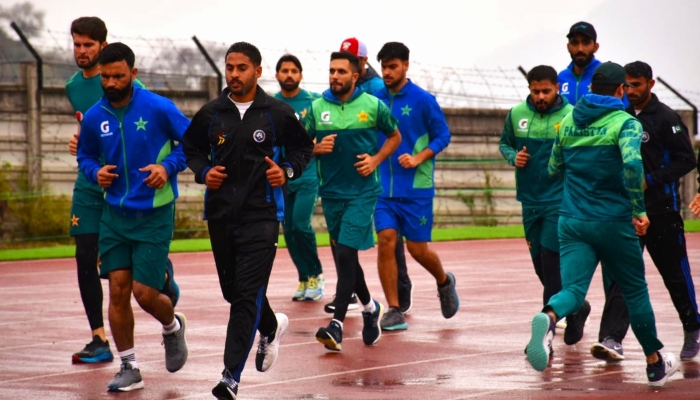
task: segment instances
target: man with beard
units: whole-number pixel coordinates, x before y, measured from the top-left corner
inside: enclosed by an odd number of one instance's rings
[[[359,59],[348,51],[331,53],[329,75],[330,89],[323,92],[322,98],[314,101],[305,122],[308,133],[317,140],[313,154],[317,155],[320,187],[319,193],[331,241],[335,247],[334,256],[338,280],[333,317],[328,326],[319,328],[315,338],[329,350],[340,351],[342,346],[343,323],[353,291],[363,306],[363,343],[368,346],[376,343],[381,335],[379,323],[383,313],[383,306],[371,297],[358,256],[358,251],[374,247],[372,216],[382,187],[376,169],[400,144],[401,136],[397,128],[397,122],[386,105],[377,98],[355,87],[360,67]],[[388,138],[380,148],[378,142],[379,133]]]
[[[572,61],[567,68],[561,71],[558,76],[558,82],[560,86],[560,95],[566,98],[571,105],[575,105],[578,100],[590,91],[590,85],[593,71],[602,63],[594,57],[599,48],[597,41],[597,34],[593,25],[587,22],[581,21],[572,25],[567,36],[568,40],[567,49],[571,57]]]
[[[540,312],[533,317],[531,325],[531,338],[526,348],[527,359],[534,369],[542,372],[547,368],[556,319],[575,313],[583,304],[593,276],[600,262],[604,271],[619,284],[630,311],[631,327],[646,356],[648,385],[652,387],[661,387],[678,368],[678,363],[673,353],[660,354],[663,345],[657,335],[654,312],[650,303],[643,258],[638,236],[645,235],[649,226],[644,200],[644,173],[641,153],[642,127],[638,120],[624,111],[621,99],[627,85],[624,67],[611,62],[601,64],[593,73],[590,94],[584,95],[571,112],[564,116],[556,136],[548,166],[550,176],[563,179],[564,184],[558,226],[561,260],[562,290],[552,296]]]
[[[186,168],[181,142],[189,121],[170,100],[134,85],[138,70],[134,66],[135,57],[133,51],[123,43],[112,43],[103,48],[99,59],[101,84],[105,93],[101,100],[88,110],[83,119],[81,136],[78,145],[78,164],[86,179],[104,189],[105,206],[101,217],[99,234],[100,276],[109,279],[109,319],[113,338],[121,359],[121,369],[108,384],[108,391],[130,391],[144,387],[134,350],[134,316],[131,304],[132,293],[140,307],[161,323],[166,369],[173,373],[184,367],[188,354],[185,337],[186,319],[182,313],[175,313],[171,299],[159,291],[165,284],[166,264],[174,226],[174,204],[178,196],[177,174]]]
[[[263,372],[272,367],[278,358],[280,342],[289,324],[287,316],[282,313],[275,314],[267,298],[266,293],[277,248],[279,226],[285,215],[284,184],[301,176],[312,155],[313,142],[289,105],[266,94],[257,83],[262,73],[262,57],[256,46],[246,42],[238,42],[231,45],[225,54],[225,73],[228,86],[218,98],[204,105],[195,115],[184,137],[184,150],[189,168],[194,172],[196,182],[206,184],[205,211],[212,249],[223,296],[230,306],[223,361],[222,378],[211,393],[219,399],[235,399],[243,370],[257,331],[260,335],[255,362],[257,371]]]
[[[105,333],[102,313],[103,293],[97,266],[98,254],[99,224],[104,204],[103,191],[99,186],[88,181],[79,169],[73,192],[71,212],[70,235],[75,238],[78,284],[82,301],[92,333],[92,341],[82,350],[72,355],[72,363],[108,362],[114,360]],[[72,22],[71,29],[76,63],[80,69],[65,84],[66,91],[79,123],[87,110],[98,101],[104,94],[99,75],[100,69],[98,63],[100,52],[106,45],[107,28],[102,20],[96,17],[80,17]],[[179,290],[174,280],[167,279],[164,291],[176,304]],[[69,144],[71,155],[76,156],[79,133],[75,133]],[[140,80],[136,79],[133,84],[144,87]],[[171,270],[172,264],[168,263]]]
[[[299,178],[288,183],[285,212],[283,224],[285,242],[290,255],[298,271],[299,283],[291,300],[295,301],[316,301],[322,298],[325,284],[322,267],[318,254],[315,233],[311,224],[318,197],[318,182],[316,161],[312,158]],[[272,97],[287,103],[293,107],[298,118],[303,122],[309,110],[312,102],[321,95],[298,88],[302,78],[302,67],[298,58],[290,54],[285,54],[277,62],[275,76],[282,90]]]
[[[626,79],[630,86],[625,90],[631,105],[626,111],[641,122],[643,129],[641,149],[645,178],[645,203],[650,225],[646,235],[640,237],[642,248],[646,247],[663,280],[682,323],[684,334],[684,342],[680,355],[681,360],[692,360],[700,350],[700,322],[694,286],[685,244],[684,223],[681,213],[680,179],[696,167],[695,153],[686,127],[677,113],[660,101],[651,91],[655,83],[651,67],[644,62],[636,61],[625,66]],[[622,341],[629,327],[628,311],[618,284],[613,281],[601,321],[599,341],[590,348],[593,356],[610,362],[624,360]],[[700,195],[691,202],[691,209],[699,203]]]
[[[553,144],[562,120],[573,108],[565,97],[558,94],[559,88],[556,71],[551,66],[539,65],[530,70],[527,75],[530,93],[525,102],[521,103],[510,110],[506,118],[500,141],[499,151],[510,165],[515,167],[516,191],[516,199],[522,203],[522,215],[526,241],[536,274],[543,286],[543,304],[546,305],[550,297],[561,290],[560,261],[558,231],[559,209],[562,197],[563,182],[549,178],[547,170]],[[590,312],[590,304],[585,299],[580,311],[567,317],[568,321],[564,335],[565,343],[571,345],[577,343],[583,335],[583,325]]]
[[[375,226],[378,238],[378,266],[380,278],[389,309],[380,322],[381,330],[404,330],[409,327],[400,308],[398,292],[398,270],[395,252],[399,231],[406,239],[409,252],[413,258],[435,278],[443,317],[452,318],[459,309],[459,300],[456,290],[456,281],[453,274],[444,270],[438,254],[429,247],[433,222],[433,200],[435,193],[434,179],[435,157],[450,143],[450,132],[444,115],[434,96],[411,82],[406,75],[409,65],[409,49],[401,42],[388,42],[382,47],[377,56],[380,63],[385,87],[374,94],[389,107],[394,117],[399,121],[398,127],[402,135],[402,141],[397,151],[381,163],[379,171],[383,190],[379,197],[374,215]],[[380,136],[379,146],[386,140]]]

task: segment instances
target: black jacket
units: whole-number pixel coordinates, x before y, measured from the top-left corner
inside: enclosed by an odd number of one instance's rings
[[[312,156],[313,142],[303,126],[297,118],[291,106],[267,95],[261,87],[257,86],[255,99],[241,120],[239,110],[229,98],[230,89],[226,88],[219,98],[204,105],[196,114],[184,135],[183,148],[189,168],[194,172],[196,183],[204,183],[204,177],[212,166],[224,166],[227,176],[218,190],[207,189],[205,193],[205,219],[228,219],[234,222],[245,222],[263,220],[273,220],[282,221],[284,214],[284,193],[286,186],[272,189],[265,174],[269,167],[265,160],[266,155],[282,167],[289,166],[294,170],[294,179],[300,176]]]
[[[652,99],[636,116],[642,124],[644,131],[642,141],[641,150],[647,187],[645,191],[645,201],[648,214],[659,214],[674,211],[680,211],[679,179],[695,168],[697,164],[693,147],[686,127],[677,113],[666,105],[660,102],[656,95],[652,93]],[[634,107],[630,106],[627,110],[631,115],[635,115]]]

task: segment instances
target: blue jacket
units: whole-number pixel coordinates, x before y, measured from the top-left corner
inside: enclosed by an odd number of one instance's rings
[[[591,61],[584,69],[581,75],[579,76],[574,73],[574,65],[573,61],[563,70],[558,75],[558,82],[560,85],[560,95],[567,98],[570,104],[575,105],[580,98],[585,95],[590,93],[590,86],[595,69],[602,63],[594,57]],[[625,108],[629,106],[629,102],[625,93],[623,97],[622,101]]]
[[[416,155],[427,147],[437,155],[448,146],[452,137],[444,115],[434,96],[413,83],[409,80],[396,95],[391,93],[386,87],[375,93],[376,97],[383,101],[391,110],[394,117],[399,121],[398,129],[402,137],[402,141],[397,150],[381,164],[379,168],[382,185],[384,190],[380,197],[401,198],[430,198],[435,196],[435,184],[434,179],[435,157],[422,163],[416,168],[407,169],[401,166],[398,160],[400,155],[405,154]],[[380,135],[379,140],[380,149],[386,139]]]
[[[117,165],[112,172],[118,175],[105,190],[105,201],[124,215],[141,214],[172,203],[178,197],[177,182],[177,174],[188,167],[182,149],[183,134],[189,125],[189,119],[180,112],[173,102],[166,98],[141,88],[134,86],[131,100],[124,110],[116,111],[105,96],[87,111],[83,120],[77,158],[79,166],[89,181],[97,183],[97,172],[102,166],[99,157],[104,156],[104,165]],[[143,182],[151,173],[138,170],[150,164],[162,164],[168,173],[168,182],[160,189],[153,189]]]

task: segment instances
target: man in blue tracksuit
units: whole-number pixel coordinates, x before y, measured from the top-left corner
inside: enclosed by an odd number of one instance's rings
[[[410,255],[436,279],[443,317],[450,318],[459,310],[459,301],[456,290],[454,274],[444,271],[439,256],[427,245],[431,240],[433,217],[433,199],[435,195],[434,173],[435,156],[448,146],[450,139],[450,132],[443,113],[434,96],[412,83],[406,76],[409,64],[409,50],[403,43],[389,42],[384,45],[376,58],[381,64],[385,88],[374,94],[391,109],[393,115],[399,122],[399,131],[404,131],[404,139],[397,150],[380,165],[380,174],[383,190],[379,197],[374,215],[379,247],[378,256],[379,276],[390,308],[379,323],[383,330],[405,330],[408,326],[400,309],[397,284],[398,274],[395,250],[399,233],[407,239],[407,245]]]
[[[105,191],[106,206],[102,214],[99,233],[100,271],[101,278],[109,278],[110,301],[108,314],[113,337],[122,362],[120,371],[108,384],[108,391],[128,391],[144,388],[134,351],[134,319],[130,301],[132,293],[142,309],[155,317],[163,326],[163,338],[166,354],[166,370],[176,372],[184,366],[188,353],[185,339],[186,321],[184,314],[174,312],[172,300],[158,290],[164,286],[167,258],[174,225],[174,203],[178,195],[176,175],[187,167],[180,143],[189,121],[170,100],[133,85],[138,71],[134,66],[134,52],[122,43],[112,43],[105,47],[99,58],[101,81],[105,94],[103,98],[87,111],[83,120],[78,149],[79,168],[88,180],[101,186]]]

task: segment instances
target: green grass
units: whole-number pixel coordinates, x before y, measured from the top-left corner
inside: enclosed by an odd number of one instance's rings
[[[433,235],[433,241],[445,241],[479,239],[510,238],[524,237],[523,227],[519,224],[511,226],[485,227],[470,227],[435,229]],[[74,257],[75,251],[75,245],[56,246],[39,248],[18,249],[0,250],[0,261],[10,261],[34,259],[67,258]],[[188,239],[174,240],[171,245],[171,252],[195,252],[211,250],[209,238],[202,239]],[[317,235],[317,246],[329,246],[329,238],[327,233],[321,233]],[[284,238],[280,234],[279,241],[279,248],[286,248]]]
[[[522,225],[509,225],[492,227],[474,226],[455,228],[434,229],[433,234],[433,241],[444,241],[513,238],[524,238],[524,231]],[[40,248],[0,250],[0,261],[10,261],[36,259],[67,258],[74,257],[75,249],[74,245],[57,246]],[[202,239],[190,239],[174,240],[171,245],[171,252],[188,252],[211,251],[211,246],[208,238]],[[685,224],[686,232],[700,232],[700,220],[686,220]],[[321,233],[317,235],[317,246],[329,246],[329,234]],[[284,238],[280,234],[279,243],[279,248],[286,248]]]

